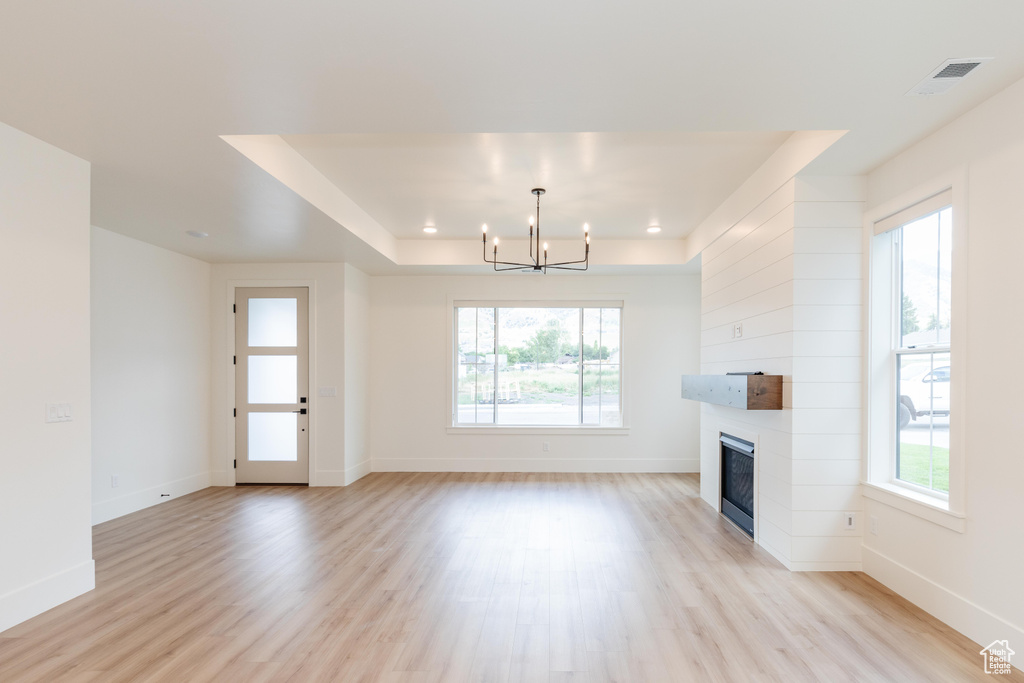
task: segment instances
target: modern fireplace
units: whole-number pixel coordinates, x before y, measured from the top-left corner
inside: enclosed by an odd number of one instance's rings
[[[720,437],[721,457],[721,513],[733,522],[752,538],[754,534],[753,515],[754,485],[754,443],[723,433]]]

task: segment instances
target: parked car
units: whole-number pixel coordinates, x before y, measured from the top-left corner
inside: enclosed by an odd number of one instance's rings
[[[899,418],[900,428],[906,427],[910,421],[925,416],[949,416],[950,406],[950,366],[940,366],[928,372],[908,378],[900,378],[900,397]]]

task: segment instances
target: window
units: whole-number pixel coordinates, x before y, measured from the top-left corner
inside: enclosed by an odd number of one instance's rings
[[[953,247],[962,241],[964,227],[953,199],[956,191],[948,189],[893,213],[883,214],[884,206],[875,214],[886,217],[866,222],[871,236],[868,285],[867,408],[866,496],[957,531],[964,531],[964,479],[961,362],[965,340],[958,310],[965,294],[963,279],[953,273],[965,269],[965,253]]]
[[[458,426],[573,426],[618,427],[622,426],[621,385],[621,302],[604,302],[582,305],[557,304],[491,305],[484,302],[454,302],[454,330],[453,425]]]
[[[899,289],[896,327],[898,334],[894,346],[894,359],[897,417],[894,480],[898,483],[922,488],[933,494],[949,495],[951,354],[950,350],[952,278],[952,208],[947,206],[910,221],[891,231]]]

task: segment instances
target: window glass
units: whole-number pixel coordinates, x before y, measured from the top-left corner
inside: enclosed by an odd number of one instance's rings
[[[580,308],[499,308],[498,312],[499,348],[497,363],[498,386],[497,425],[576,425],[580,423]]]
[[[493,364],[489,365],[487,359],[494,357],[494,309],[458,308],[456,321],[458,342],[456,369],[456,418],[459,423],[468,424],[481,423],[486,424],[494,422],[493,385],[494,381]]]
[[[950,352],[901,355],[898,383],[900,398],[899,406],[896,476],[899,480],[944,493],[949,492],[949,474]]]
[[[928,344],[948,344],[950,340],[951,316],[951,286],[952,208],[947,208],[907,224],[899,229],[901,302],[900,347],[905,348]]]
[[[951,300],[952,209],[948,207],[908,223],[895,231],[897,244],[900,305],[895,369],[897,438],[894,477],[900,482],[947,494],[949,490],[950,357]]]
[[[456,307],[456,321],[458,344],[457,376],[455,380],[456,424],[487,424],[529,426],[621,426],[619,353],[620,339],[620,308],[540,307]]]

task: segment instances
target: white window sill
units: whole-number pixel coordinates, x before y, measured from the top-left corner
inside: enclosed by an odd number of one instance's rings
[[[966,521],[965,515],[949,510],[948,501],[893,484],[862,482],[864,496],[868,498],[916,516],[938,525],[960,533],[965,533]]]
[[[567,426],[553,427],[531,426],[503,426],[497,427],[483,425],[485,426],[449,426],[446,430],[448,434],[497,435],[582,435],[623,436],[629,434],[629,427],[605,427],[581,426],[577,427]]]

